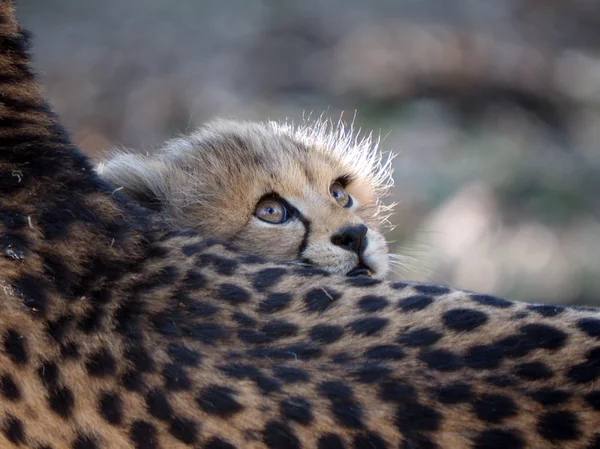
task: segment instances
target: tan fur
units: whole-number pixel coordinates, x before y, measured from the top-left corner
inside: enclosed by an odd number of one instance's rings
[[[99,174],[116,186],[124,188],[130,195],[147,203],[154,201],[166,219],[177,226],[197,229],[203,236],[228,240],[244,251],[278,261],[308,263],[334,273],[346,274],[362,262],[370,268],[376,278],[384,278],[388,271],[387,249],[381,226],[385,219],[382,198],[392,181],[390,159],[383,160],[377,145],[370,137],[360,138],[350,129],[324,121],[318,121],[298,127],[271,122],[257,123],[220,120],[204,126],[190,135],[169,141],[159,151],[149,154],[118,152],[98,167]],[[254,216],[255,207],[263,195],[275,193],[300,212],[305,220],[292,219],[282,224],[267,223]],[[357,254],[332,243],[332,237],[347,226],[367,225],[367,245],[361,260]],[[340,207],[330,193],[330,186],[341,177],[349,179],[346,189],[353,201],[353,206],[347,209]],[[306,232],[309,240],[299,252]]]
[[[321,270],[266,262],[243,254],[229,245],[161,224],[93,174],[89,162],[70,143],[58,121],[45,106],[29,71],[23,40],[10,0],[0,0],[0,261],[0,448],[15,449],[458,449],[597,449],[600,445],[600,312],[596,309],[531,305],[439,286],[332,275]]]

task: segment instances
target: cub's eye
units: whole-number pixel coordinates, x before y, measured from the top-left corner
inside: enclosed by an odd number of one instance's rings
[[[279,200],[271,198],[267,198],[259,201],[256,207],[254,214],[256,217],[266,222],[274,224],[281,224],[288,220],[288,212],[284,204]]]
[[[330,188],[330,193],[341,207],[347,208],[352,205],[352,199],[345,189],[340,183],[336,182]]]

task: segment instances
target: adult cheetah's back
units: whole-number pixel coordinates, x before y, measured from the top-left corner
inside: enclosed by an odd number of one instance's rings
[[[595,311],[517,304],[496,298],[418,284],[386,285],[376,280],[338,278],[314,269],[279,266],[238,254],[233,248],[188,233],[154,231],[142,213],[92,175],[87,159],[77,151],[45,104],[27,66],[23,36],[14,19],[11,1],[0,0],[0,361],[0,447],[72,449],[197,447],[202,449],[251,448],[516,448],[553,447],[585,449],[599,447],[600,392],[593,385],[600,374],[600,315]]]

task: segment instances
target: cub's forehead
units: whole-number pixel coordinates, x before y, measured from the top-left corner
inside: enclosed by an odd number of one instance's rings
[[[262,123],[219,121],[208,124],[192,135],[193,145],[200,159],[215,157],[226,163],[236,166],[240,173],[260,171],[269,174],[272,178],[282,181],[291,177],[295,182],[304,181],[310,184],[317,183],[327,184],[339,177],[352,175],[341,158],[320,142],[302,141],[291,132]]]

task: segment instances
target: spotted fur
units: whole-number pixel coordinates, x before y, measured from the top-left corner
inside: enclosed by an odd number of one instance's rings
[[[12,2],[0,0],[0,363],[0,447],[48,449],[177,448],[223,449],[246,448],[295,449],[382,448],[563,448],[592,449],[600,446],[600,391],[595,384],[600,375],[600,314],[594,309],[515,303],[494,297],[423,284],[399,283],[389,284],[376,279],[339,277],[314,268],[292,267],[268,263],[255,256],[245,256],[229,245],[155,224],[152,218],[96,177],[87,159],[77,150],[43,100],[28,67],[24,37],[14,18]]]

